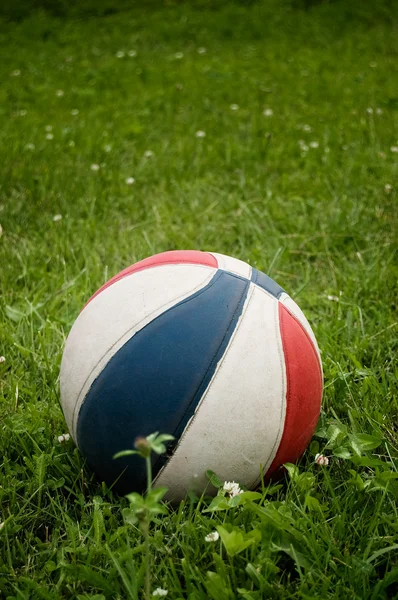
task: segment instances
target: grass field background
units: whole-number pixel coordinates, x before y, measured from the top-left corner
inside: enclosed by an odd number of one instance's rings
[[[268,2],[126,3],[56,3],[6,3],[0,11],[1,80],[0,95],[0,353],[4,358],[0,365],[0,597],[16,599],[143,598],[144,541],[138,528],[123,522],[122,510],[129,503],[106,489],[86,470],[73,442],[59,443],[57,437],[67,431],[59,404],[58,373],[65,337],[84,302],[104,281],[124,267],[152,253],[179,248],[211,250],[235,256],[270,274],[297,300],[311,322],[322,351],[325,381],[324,402],[318,432],[298,467],[284,481],[261,488],[262,498],[220,512],[204,512],[209,501],[192,498],[153,524],[150,537],[152,589],[163,588],[171,599],[354,598],[359,600],[398,597],[397,286],[397,30],[393,2]],[[223,541],[206,542],[204,537],[221,525],[235,533],[257,532],[247,549],[234,553]],[[329,467],[317,467],[313,459],[319,451],[330,457]]]

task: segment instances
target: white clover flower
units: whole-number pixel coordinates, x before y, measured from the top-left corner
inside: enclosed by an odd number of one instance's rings
[[[125,183],[128,185],[133,185],[135,181],[134,177],[129,177],[125,179]]]
[[[113,147],[109,144],[106,144],[104,147],[104,151],[108,153],[111,152],[112,148]]]
[[[56,96],[59,97],[65,96],[64,95],[64,91],[62,89],[58,89],[56,92]]]
[[[319,147],[319,142],[315,141],[311,141],[309,144],[310,148],[314,148],[315,149]]]
[[[54,137],[55,136],[51,133],[47,133],[46,135],[46,139],[48,140],[52,140]]]
[[[376,108],[376,113],[377,115],[381,115],[383,112],[381,108]]]
[[[145,158],[149,158],[153,157],[154,153],[152,152],[154,151],[148,150],[144,153]]]
[[[390,184],[385,184],[384,189],[386,193],[390,193],[392,190],[392,185]]]
[[[206,135],[207,134],[203,131],[199,130],[200,131],[197,131],[195,135],[196,135],[196,137],[200,138],[204,138]]]
[[[51,132],[53,128],[52,125],[48,125],[46,126],[45,127],[45,131],[50,132]]]
[[[391,152],[394,153],[398,153],[398,146],[391,146],[390,149]]]
[[[3,356],[0,356],[0,364],[5,362],[6,360],[7,359]]]
[[[15,77],[20,76],[21,72],[19,69],[15,69],[17,70],[13,70],[10,74],[10,76],[11,76]]]
[[[168,590],[159,587],[155,589],[152,594],[153,597],[163,597],[167,596],[168,592]]]
[[[35,144],[31,143],[27,143],[25,147],[28,151],[29,150],[33,151],[35,148]]]
[[[369,107],[366,109],[367,114],[368,113],[369,114],[373,114],[373,108]]]
[[[304,132],[305,131],[310,133],[311,131],[312,133],[312,127],[310,125],[306,124],[304,124],[302,128]]]
[[[324,466],[328,466],[329,464],[329,458],[323,455],[318,453],[315,457],[315,462],[317,465]]]
[[[57,222],[61,220],[62,220],[62,215],[60,214],[55,214],[57,215],[54,215],[52,220],[54,221],[52,222]]]
[[[263,112],[263,115],[267,117],[269,117],[273,116],[273,110],[269,108],[265,108]]]
[[[224,482],[223,489],[224,492],[232,498],[240,494],[244,490],[241,490],[238,483],[234,482]]]
[[[79,110],[77,109],[73,109],[72,108],[71,113],[73,116],[77,116],[79,114]]]
[[[305,140],[299,140],[298,143],[303,154],[301,155],[305,155],[306,151],[307,153],[309,149],[309,146],[303,141]]]
[[[239,105],[237,104],[232,104],[231,103],[230,108],[233,111],[237,111],[239,109]]]
[[[99,170],[100,166],[98,164],[94,163],[90,165],[90,167],[92,171],[96,171],[95,172]]]
[[[118,58],[123,58],[125,56],[125,52],[123,51],[118,51],[115,56]]]
[[[59,443],[61,444],[70,440],[70,434],[68,433],[66,433],[61,435],[57,438]]]
[[[27,115],[27,110],[26,109],[22,109],[17,112],[17,115],[22,117]]]
[[[206,48],[202,47],[199,47],[197,50],[198,54],[202,54],[201,55],[206,53],[207,52]]]
[[[175,58],[178,59],[182,59],[184,56],[183,52],[176,52],[174,55]]]
[[[219,534],[217,531],[213,531],[205,536],[205,538],[204,538],[206,542],[217,542],[219,538]]]
[[[131,57],[136,57],[137,53],[136,50],[131,50],[128,52],[128,56]]]
[[[339,298],[336,296],[332,295],[328,295],[327,298],[330,302],[331,301],[339,302]]]

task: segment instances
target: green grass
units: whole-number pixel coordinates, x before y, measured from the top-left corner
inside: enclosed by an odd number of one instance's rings
[[[397,31],[392,2],[307,3],[270,1],[244,4],[232,2],[130,6],[126,2],[89,4],[87,10],[61,3],[61,19],[49,0],[40,11],[27,2],[23,11],[11,5],[1,13],[0,164],[0,342],[5,361],[0,364],[0,597],[18,599],[141,599],[144,579],[144,540],[138,528],[123,522],[122,511],[129,503],[108,491],[86,469],[73,443],[59,444],[56,437],[67,430],[59,404],[58,375],[64,340],[82,305],[97,287],[120,269],[155,252],[178,248],[208,249],[236,256],[269,273],[295,298],[309,318],[322,350],[326,388],[318,435],[299,464],[300,474],[261,490],[262,498],[222,512],[203,512],[210,501],[191,498],[154,524],[150,535],[152,586],[166,588],[170,599],[350,598],[359,600],[398,597],[398,551],[397,334],[397,117]],[[204,537],[219,525],[259,537],[246,549],[231,557],[224,542],[206,543]],[[317,468],[313,456],[321,450],[331,458],[329,467]]]

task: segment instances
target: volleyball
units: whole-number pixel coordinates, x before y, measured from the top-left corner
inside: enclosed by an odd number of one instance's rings
[[[132,448],[135,439],[156,432],[172,434],[175,438],[167,454],[152,456],[154,486],[167,486],[169,499],[180,500],[190,490],[201,493],[208,485],[207,470],[213,470],[222,481],[236,481],[254,490],[264,477],[272,476],[287,462],[294,462],[303,454],[314,432],[319,415],[322,395],[322,364],[315,336],[301,309],[273,279],[243,261],[217,253],[189,250],[165,252],[145,259],[116,274],[91,297],[79,314],[66,340],[60,372],[61,402],[68,428],[84,458],[100,479],[121,492],[144,491],[146,486],[145,462],[138,455],[114,459],[115,453]]]

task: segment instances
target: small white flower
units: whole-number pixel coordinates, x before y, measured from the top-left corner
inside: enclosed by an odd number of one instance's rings
[[[391,152],[394,153],[398,153],[398,146],[391,146],[390,149]]]
[[[116,52],[116,57],[119,58],[123,58],[125,56],[125,52],[123,51],[120,51]]]
[[[195,135],[196,135],[196,137],[200,138],[204,138],[206,135],[207,134],[203,131],[199,130],[200,131],[197,131]]]
[[[90,165],[90,167],[92,171],[98,171],[100,167],[98,164],[94,163]]]
[[[199,47],[197,50],[198,54],[202,54],[201,55],[206,53],[207,52],[206,48],[202,47]]]
[[[3,356],[0,356],[0,364],[5,362],[6,360],[7,359]]]
[[[392,190],[392,185],[390,184],[385,184],[384,189],[386,193],[390,193]]]
[[[31,143],[27,143],[25,147],[28,151],[29,150],[33,151],[35,148],[35,144]]]
[[[11,76],[15,77],[20,76],[21,72],[19,69],[15,69],[17,70],[13,70],[10,74],[10,76]]]
[[[232,498],[243,492],[240,488],[238,483],[234,482],[224,482],[223,489],[224,492]]]
[[[369,114],[373,114],[373,109],[372,107],[368,107],[366,110],[367,113]]]
[[[184,56],[183,52],[176,52],[174,55],[175,58],[178,59],[182,59]]]
[[[269,117],[273,116],[273,110],[269,108],[265,108],[263,112],[263,115],[267,117]]]
[[[328,295],[327,298],[330,301],[339,302],[339,298],[336,296],[332,295]]]
[[[17,115],[22,117],[27,115],[27,110],[23,109],[22,109],[17,112]]]
[[[302,128],[304,132],[305,131],[310,133],[311,131],[312,133],[312,127],[310,125],[306,124],[304,124]]]
[[[323,455],[318,453],[315,457],[315,463],[321,466],[328,466],[329,464],[329,458]]]
[[[372,68],[376,68],[377,66],[377,62],[373,61],[372,60],[369,64],[370,67]]]
[[[381,108],[376,108],[376,113],[377,115],[381,115],[383,112]]]
[[[52,140],[54,137],[55,136],[51,133],[47,133],[46,135],[46,139],[48,140]]]
[[[111,152],[112,148],[113,147],[109,144],[106,144],[104,147],[104,151],[108,153]]]
[[[62,220],[62,215],[60,214],[56,214],[57,215],[54,215],[52,220],[54,221],[52,222],[56,222]]]
[[[136,50],[131,50],[128,52],[128,56],[131,57],[136,57],[137,55],[137,54]]]
[[[65,96],[64,95],[64,91],[62,89],[58,89],[56,92],[56,96],[59,97]]]
[[[133,185],[135,181],[134,177],[129,177],[125,179],[125,183],[128,185]]]
[[[169,591],[159,587],[155,589],[152,594],[153,597],[163,597],[167,596],[168,592]]]
[[[299,140],[298,143],[299,146],[303,153],[304,153],[308,152],[309,148],[309,146],[303,141],[305,140]]]
[[[145,158],[149,158],[153,157],[154,153],[150,150],[146,150],[144,154]]]
[[[52,125],[48,125],[46,126],[45,127],[45,131],[50,132],[51,132],[53,128]]]
[[[77,109],[73,109],[72,108],[71,113],[73,116],[77,116],[79,114],[79,110]]]
[[[231,110],[233,111],[237,111],[239,109],[239,105],[235,104],[231,104],[230,107]]]
[[[315,141],[311,141],[309,144],[310,148],[314,148],[315,149],[319,147],[319,142]]]
[[[206,542],[217,542],[219,538],[219,533],[216,531],[214,531],[205,536],[205,538],[204,538]]]
[[[58,441],[60,444],[66,442],[70,440],[70,434],[68,433],[66,433],[59,436],[58,437]]]

